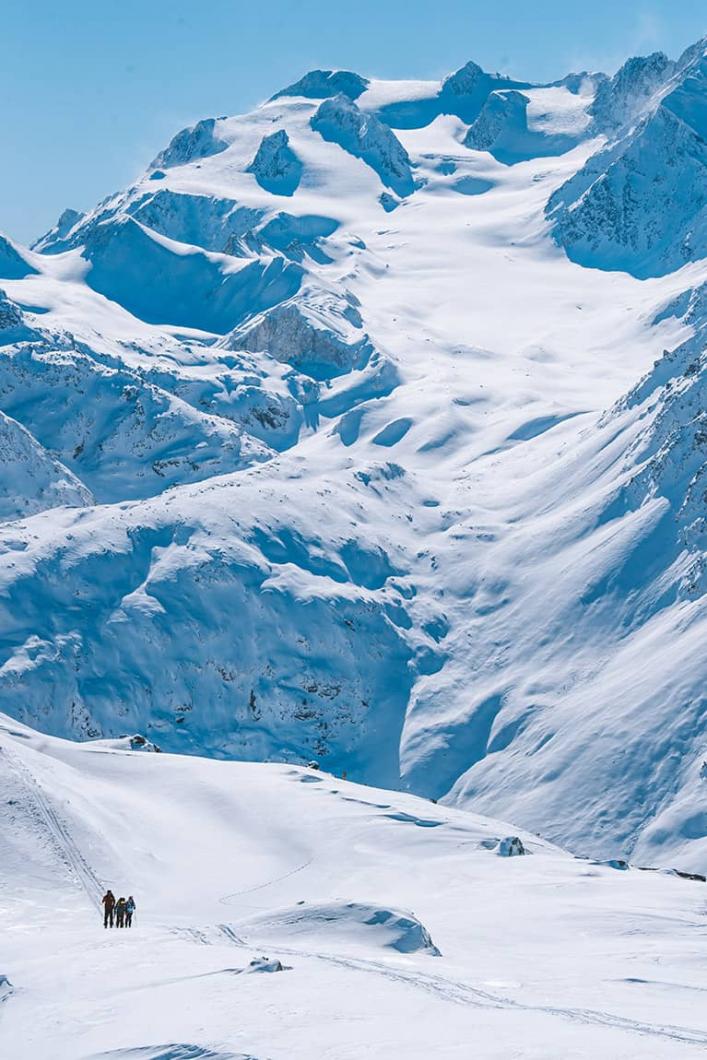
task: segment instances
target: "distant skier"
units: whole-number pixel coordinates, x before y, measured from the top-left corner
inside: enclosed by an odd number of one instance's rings
[[[113,927],[114,925],[114,914],[116,901],[112,891],[109,888],[102,899],[102,903],[104,908],[104,928]]]
[[[115,910],[116,920],[116,928],[123,928],[125,924],[126,902],[125,898],[121,896],[118,900]]]
[[[128,897],[125,908],[125,926],[129,928],[132,926],[132,918],[136,908],[134,899],[133,899],[132,895]]]

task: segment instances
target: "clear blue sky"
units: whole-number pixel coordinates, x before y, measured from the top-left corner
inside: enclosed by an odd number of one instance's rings
[[[673,56],[707,32],[706,0],[593,0],[587,3],[568,0],[288,0],[0,0],[0,102],[2,106],[2,158],[0,166],[0,230],[26,242],[48,227],[65,205],[85,209],[134,178],[177,130],[201,117],[243,112],[313,67],[343,67],[381,77],[438,77],[473,59],[489,69],[499,69],[535,80],[551,80],[577,68],[613,70],[628,56],[660,49]]]

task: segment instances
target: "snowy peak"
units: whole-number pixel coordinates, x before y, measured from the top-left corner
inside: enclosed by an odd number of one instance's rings
[[[625,270],[641,277],[662,275],[707,254],[707,84],[704,48],[691,49],[689,61],[673,64],[659,53],[644,60],[630,60],[607,86],[601,86],[594,104],[595,116],[603,117],[618,130],[608,146],[590,158],[584,167],[551,197],[548,207],[556,238],[575,261],[594,267]]]
[[[325,99],[339,94],[347,96],[350,100],[356,100],[368,87],[369,81],[358,74],[349,71],[313,70],[304,75],[301,79],[277,93],[271,99],[275,100],[285,97],[303,97],[311,99]]]
[[[384,185],[403,197],[413,192],[414,184],[410,159],[407,152],[391,129],[372,114],[366,114],[344,95],[339,95],[322,103],[311,120],[311,127],[327,141],[335,143],[353,155],[360,158],[377,173]]]
[[[209,118],[198,122],[193,126],[180,131],[172,140],[166,149],[159,154],[151,164],[151,168],[155,170],[183,165],[198,159],[209,157],[225,150],[228,145],[219,138],[217,131],[217,119]]]
[[[635,57],[628,60],[609,81],[604,81],[599,84],[591,111],[599,128],[604,129],[614,129],[630,123],[639,115],[655,92],[665,83],[675,70],[676,64],[668,59],[664,53],[658,52],[646,57]]]

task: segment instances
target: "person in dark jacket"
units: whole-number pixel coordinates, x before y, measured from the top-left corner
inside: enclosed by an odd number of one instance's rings
[[[115,910],[116,920],[116,928],[122,928],[125,926],[125,918],[126,902],[125,898],[121,896],[118,900]]]
[[[132,926],[132,918],[136,908],[134,899],[133,899],[132,895],[128,897],[125,908],[125,926],[129,928]]]
[[[114,925],[114,914],[116,901],[112,891],[109,888],[102,899],[102,904],[104,908],[104,928],[113,927]]]

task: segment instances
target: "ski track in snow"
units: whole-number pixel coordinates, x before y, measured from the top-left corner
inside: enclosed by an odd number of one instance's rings
[[[417,971],[407,972],[378,961],[345,957],[289,947],[277,946],[277,952],[290,957],[313,959],[353,970],[381,976],[392,981],[423,990],[452,1003],[479,1007],[537,1013],[581,1023],[610,1027],[646,1036],[666,1038],[691,1044],[707,1044],[707,1032],[684,1027],[654,1025],[599,1011],[528,1004],[500,995],[494,994],[464,982]],[[238,948],[253,949],[258,941],[241,939],[229,925],[219,924],[216,929],[231,943]],[[198,941],[212,944],[201,933]]]
[[[219,899],[219,902],[223,904],[229,904],[232,899],[242,895],[251,893],[262,890],[291,877],[302,871],[313,863],[314,858],[310,858],[302,864],[283,874],[267,881],[242,890],[233,892]]]
[[[103,886],[82,854],[69,829],[63,822],[52,805],[49,797],[39,782],[21,760],[5,743],[0,749],[25,788],[45,825],[48,833],[72,871],[76,879],[93,905],[100,911]]]

